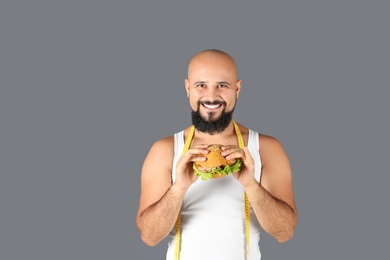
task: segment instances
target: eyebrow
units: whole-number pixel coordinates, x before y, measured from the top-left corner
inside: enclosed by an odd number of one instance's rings
[[[228,85],[230,86],[231,84],[229,82],[223,81],[217,81],[216,83],[219,85],[223,84]],[[201,84],[205,84],[209,82],[207,81],[197,81],[193,84],[196,85]]]
[[[203,84],[208,83],[208,81],[196,81],[193,85]]]
[[[223,81],[221,81],[219,82],[216,83],[220,85],[222,84],[231,86],[229,85],[231,85],[229,82]]]

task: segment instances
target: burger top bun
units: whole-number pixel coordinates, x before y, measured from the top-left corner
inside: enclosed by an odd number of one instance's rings
[[[195,164],[203,168],[214,168],[228,164],[230,165],[234,164],[236,160],[235,159],[229,160],[227,160],[221,155],[222,149],[221,150],[222,145],[218,144],[210,144],[207,149],[211,152],[207,153],[209,154],[203,155],[207,158],[206,161],[198,162]]]

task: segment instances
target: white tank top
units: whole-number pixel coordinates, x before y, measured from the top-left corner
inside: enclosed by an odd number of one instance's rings
[[[244,191],[241,185],[231,174],[225,177],[203,181],[199,178],[196,182],[191,185],[185,196],[181,212],[181,241],[180,260],[237,260],[246,259],[244,196]],[[260,260],[261,256],[259,244],[260,234],[261,228],[251,207],[250,220],[250,259]],[[255,179],[260,183],[261,167],[261,163],[259,151],[259,134],[249,129],[248,146],[249,150],[255,162]],[[175,182],[175,176],[176,164],[184,147],[184,131],[174,134],[175,145],[172,175],[173,182]],[[174,260],[175,238],[175,229],[174,227],[169,236],[168,248],[166,256],[167,260]]]

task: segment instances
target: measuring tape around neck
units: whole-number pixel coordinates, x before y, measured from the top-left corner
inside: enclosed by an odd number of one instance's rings
[[[246,245],[246,249],[247,259],[249,259],[250,239],[250,206],[249,201],[245,192],[244,193],[244,197],[245,217],[245,227]],[[180,211],[176,222],[175,249],[174,252],[174,260],[180,260],[180,259],[181,229],[180,225],[181,219],[181,213]],[[190,146],[195,131],[195,127],[191,125],[190,131],[186,139],[182,154],[183,155],[186,153]],[[242,135],[236,122],[234,120],[233,122],[239,146],[242,150],[244,147],[244,143]]]
[[[250,245],[250,205],[249,200],[246,193],[244,191],[244,200],[245,220],[245,225],[246,245],[246,249],[247,259],[249,259]],[[244,149],[244,142],[242,136],[242,135],[236,122],[234,120],[233,122],[238,141],[239,147],[242,149]]]

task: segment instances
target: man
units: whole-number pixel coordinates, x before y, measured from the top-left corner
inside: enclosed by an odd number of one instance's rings
[[[169,137],[159,140],[153,144],[144,162],[141,175],[141,191],[137,222],[143,242],[153,247],[166,237],[170,235],[170,239],[166,259],[221,259],[225,260],[260,259],[259,236],[261,228],[280,242],[285,242],[292,237],[297,221],[297,212],[293,192],[291,170],[289,160],[281,144],[276,138],[257,133],[240,124],[236,124],[232,117],[241,89],[242,81],[238,79],[235,61],[228,54],[218,50],[206,50],[195,55],[191,60],[188,67],[188,76],[185,80],[185,88],[192,112],[192,122],[195,130],[190,137],[191,126]],[[220,178],[202,181],[194,172],[192,163],[206,160],[207,148],[211,144],[223,144],[221,155],[228,159],[242,159],[241,171]],[[183,154],[184,142],[191,137],[189,148]],[[239,148],[238,133],[242,136],[244,147]],[[245,201],[249,201],[250,209],[245,207]]]

